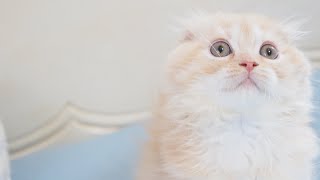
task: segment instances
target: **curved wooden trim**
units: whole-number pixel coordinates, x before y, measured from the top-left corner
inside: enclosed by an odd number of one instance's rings
[[[125,126],[138,122],[146,120],[151,118],[150,112],[142,112],[126,113],[114,114],[102,113],[89,110],[80,107],[71,103],[67,103],[62,110],[54,117],[41,127],[30,133],[13,140],[9,144],[9,149],[12,159],[17,158],[46,147],[58,143],[59,139],[63,139],[67,132],[71,130],[95,135],[100,134],[104,134],[113,132]]]

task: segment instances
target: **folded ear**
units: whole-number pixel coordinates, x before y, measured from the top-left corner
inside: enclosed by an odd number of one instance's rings
[[[175,28],[181,35],[179,39],[179,40],[183,42],[185,41],[189,41],[194,39],[196,35],[195,34],[195,30],[198,24],[207,19],[205,18],[208,17],[208,13],[204,12],[206,11],[197,10],[193,10],[189,15],[184,17],[176,18],[177,24],[176,28]]]
[[[185,41],[189,41],[193,40],[195,36],[194,35],[191,31],[185,31],[183,34],[183,36],[180,41],[184,42]]]

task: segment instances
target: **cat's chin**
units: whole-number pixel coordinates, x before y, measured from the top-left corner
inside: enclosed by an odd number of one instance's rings
[[[230,90],[226,91],[224,91],[218,96],[214,96],[214,100],[217,104],[218,105],[229,108],[242,110],[243,109],[253,109],[257,108],[262,105],[267,103],[271,100],[265,97],[267,96],[254,84],[246,82],[246,83],[231,91]]]

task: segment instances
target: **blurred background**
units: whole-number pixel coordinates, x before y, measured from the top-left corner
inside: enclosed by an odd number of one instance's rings
[[[19,139],[28,136],[29,140],[39,135],[27,136],[40,128],[56,129],[63,125],[45,126],[59,120],[61,112],[66,112],[68,107],[76,107],[77,114],[85,113],[84,118],[89,117],[101,122],[110,120],[107,115],[124,115],[128,113],[149,112],[153,97],[156,91],[160,73],[169,51],[174,48],[178,36],[171,30],[174,26],[176,18],[186,16],[194,10],[240,12],[257,12],[281,19],[290,17],[309,18],[303,29],[311,32],[309,36],[299,44],[310,56],[313,61],[319,60],[320,22],[319,1],[305,0],[271,0],[267,1],[247,0],[240,1],[232,0],[162,0],[156,1],[144,0],[5,0],[0,0],[0,116],[6,129],[9,142],[20,143]],[[139,117],[149,117],[146,113]],[[40,136],[50,136],[43,132]]]

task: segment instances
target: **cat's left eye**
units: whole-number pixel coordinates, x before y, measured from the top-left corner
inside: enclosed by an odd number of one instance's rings
[[[219,41],[215,42],[211,45],[210,50],[211,54],[216,57],[224,57],[230,55],[232,52],[230,45],[227,42],[223,41]]]
[[[278,51],[273,45],[269,44],[267,44],[263,45],[260,49],[260,55],[265,57],[266,58],[274,60],[275,59],[278,57]]]

